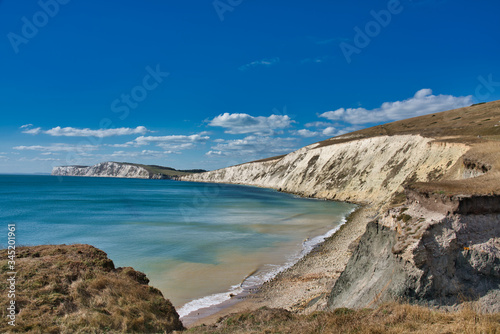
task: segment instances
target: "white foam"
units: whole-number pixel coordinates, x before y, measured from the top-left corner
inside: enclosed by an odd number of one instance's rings
[[[280,273],[290,268],[298,262],[302,258],[312,251],[315,247],[323,242],[337,232],[346,222],[346,217],[356,209],[356,207],[345,216],[342,219],[336,227],[324,234],[304,241],[302,245],[302,249],[299,253],[292,256],[289,259],[284,265],[266,265],[265,268],[253,275],[248,277],[239,285],[232,286],[230,290],[226,292],[215,294],[191,301],[183,306],[178,311],[178,313],[181,318],[188,315],[193,312],[201,309],[221,304],[231,298],[231,294],[236,295],[243,292],[245,288],[249,288],[259,286],[273,278]]]
[[[180,308],[177,312],[181,318],[195,311],[212,306],[220,304],[227,300],[231,298],[230,293],[235,295],[244,292],[240,285],[230,287],[232,288],[227,292],[215,294],[198,299],[192,301],[186,304]]]

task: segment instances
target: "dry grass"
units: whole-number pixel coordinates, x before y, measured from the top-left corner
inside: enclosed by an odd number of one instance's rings
[[[319,142],[320,146],[326,146],[349,141],[372,137],[387,135],[394,135],[417,134],[425,137],[436,138],[441,138],[445,141],[453,142],[476,143],[485,140],[500,140],[500,100],[488,103],[451,110],[429,115],[421,116],[372,127],[336,137]]]
[[[198,173],[206,172],[207,171],[201,169],[185,170],[177,170],[173,168],[155,165],[148,165],[132,163],[122,162],[116,162],[116,163],[125,165],[129,165],[141,167],[145,169],[151,174],[162,174],[168,176],[180,176]]]
[[[89,245],[51,246],[22,247],[17,249],[16,269],[17,273],[16,299],[18,312],[15,327],[9,326],[6,320],[6,308],[2,306],[2,316],[4,320],[0,325],[0,332],[43,333],[160,333],[183,328],[171,303],[163,297],[160,291],[147,285],[149,281],[144,274],[129,268],[114,268],[113,262],[107,258],[105,253]],[[0,295],[0,305],[7,305],[7,292]],[[1,261],[2,274],[9,271],[5,261]],[[2,259],[6,259],[6,250],[1,250]],[[4,292],[7,285],[2,282],[1,287]]]
[[[325,333],[357,333],[361,334],[376,333],[423,333],[427,334],[440,333],[500,333],[500,314],[485,315],[475,312],[472,307],[465,308],[460,311],[449,313],[434,310],[424,307],[405,304],[390,303],[383,305],[376,309],[353,310],[349,309],[338,309],[331,312],[317,312],[310,315],[297,315],[284,310],[263,308],[252,312],[245,312],[233,315],[220,319],[218,323],[212,326],[202,326],[190,329],[187,333]]]
[[[442,180],[434,182],[417,183],[411,186],[420,192],[433,193],[444,193],[448,195],[468,194],[471,195],[500,195],[500,142],[492,140],[483,140],[483,142],[471,145],[471,149],[467,152]],[[467,179],[462,179],[457,176],[463,172],[465,161],[476,165],[479,170],[483,169],[486,173],[483,175]]]

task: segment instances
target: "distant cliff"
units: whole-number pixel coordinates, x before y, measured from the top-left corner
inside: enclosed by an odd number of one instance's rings
[[[59,176],[75,176],[98,177],[136,178],[147,179],[170,179],[178,176],[204,172],[204,170],[177,170],[172,168],[153,165],[145,165],[128,163],[112,162],[105,162],[90,166],[66,166],[54,167],[52,171],[52,175]]]

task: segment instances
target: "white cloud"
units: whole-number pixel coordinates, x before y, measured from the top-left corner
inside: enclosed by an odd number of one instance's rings
[[[229,140],[211,147],[212,151],[208,152],[207,155],[243,156],[248,160],[253,160],[291,152],[296,149],[297,139],[293,138],[268,137],[264,136],[248,136],[243,139]]]
[[[321,127],[330,126],[331,124],[332,123],[324,122],[309,122],[311,123],[307,123],[306,122],[305,127]]]
[[[231,134],[244,134],[251,133],[263,135],[273,135],[275,129],[283,129],[289,127],[293,121],[292,121],[290,117],[286,115],[272,115],[268,117],[260,116],[255,117],[244,113],[232,113],[234,114],[225,113],[216,117],[210,121],[209,126],[220,127],[227,129],[225,132]]]
[[[51,158],[42,158],[38,157],[32,158],[21,157],[21,158],[17,160],[22,161],[41,161],[45,162],[50,161],[54,162],[55,161],[61,161],[61,159]]]
[[[323,135],[328,136],[336,136],[339,132],[339,130],[334,127],[326,127],[322,132]]]
[[[116,136],[144,134],[151,131],[143,126],[139,126],[135,128],[126,128],[100,129],[94,130],[87,128],[82,129],[70,127],[65,127],[63,128],[59,126],[48,130],[43,131],[40,127],[34,128],[30,128],[34,125],[30,124],[28,124],[21,126],[22,129],[26,129],[21,132],[28,134],[37,135],[41,133],[47,134],[53,136],[80,137],[98,137],[103,138],[105,137]]]
[[[263,59],[262,60],[254,61],[250,63],[240,66],[239,69],[240,71],[244,71],[250,69],[254,67],[261,66],[267,66],[265,67],[271,66],[280,62],[280,59],[277,57],[273,58]]]
[[[211,137],[199,134],[194,135],[188,135],[190,136],[182,135],[156,136],[141,136],[137,138],[133,141],[127,143],[127,145],[132,146],[142,146],[152,144],[152,143],[166,150],[181,150],[193,148],[196,144],[203,143],[209,140]]]
[[[300,129],[302,130],[292,131],[291,132],[292,134],[302,136],[300,137],[305,137],[307,138],[317,136],[319,135],[319,133],[315,131],[311,131],[307,129]]]
[[[331,137],[339,136],[344,134],[356,131],[361,129],[363,127],[358,126],[338,127],[333,126],[329,126],[321,131],[322,135],[326,136]]]
[[[25,128],[27,129],[21,132],[23,133],[34,135],[37,135],[41,133],[42,131],[40,127],[36,127],[38,128],[29,129],[31,128]]]
[[[206,155],[209,156],[219,156],[223,155],[223,152],[221,151],[213,151],[211,150],[207,152]]]
[[[165,155],[173,153],[174,152],[168,151],[161,151],[145,150],[141,150],[143,151],[136,152],[116,151],[111,154],[111,157],[115,158],[118,157],[122,158],[151,157],[164,157]]]
[[[20,129],[33,127],[33,124],[29,123],[31,124],[26,124],[21,126]]]
[[[450,95],[432,95],[432,89],[421,89],[413,97],[402,101],[390,102],[385,102],[378,108],[370,110],[363,108],[341,108],[334,111],[328,111],[319,116],[334,121],[342,121],[353,124],[377,123],[380,122],[392,121],[429,114],[467,106],[472,104],[472,96],[467,96],[457,97]]]
[[[104,129],[92,130],[87,128],[81,129],[69,127],[62,128],[59,126],[43,132],[52,136],[84,137],[101,137],[99,138],[114,136],[118,136],[140,134],[144,134],[151,131],[143,126],[139,126],[135,128],[124,128]]]
[[[99,146],[91,145],[71,145],[60,143],[56,143],[58,144],[54,144],[47,146],[36,145],[30,146],[17,146],[12,149],[19,150],[26,150],[46,152],[84,152],[97,150]]]

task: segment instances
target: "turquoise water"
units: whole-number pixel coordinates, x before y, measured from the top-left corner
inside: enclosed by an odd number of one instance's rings
[[[271,190],[245,186],[192,183],[162,180],[0,175],[0,219],[5,224],[16,223],[18,245],[62,244],[86,243],[104,250],[117,266],[131,266],[147,274],[153,286],[157,287],[179,308],[188,304],[181,313],[185,313],[206,305],[207,298],[202,303],[194,301],[207,295],[209,304],[221,297],[221,293],[234,289],[250,273],[257,270],[254,279],[263,280],[298,257],[316,236],[322,235],[338,226],[345,214],[352,210],[352,204],[305,199]],[[1,238],[0,245],[6,247],[6,238]]]

